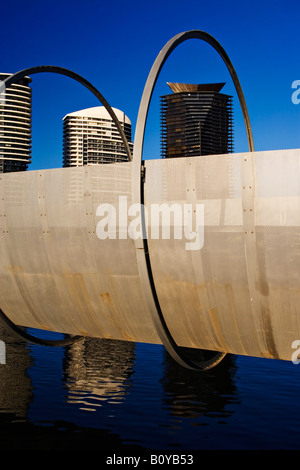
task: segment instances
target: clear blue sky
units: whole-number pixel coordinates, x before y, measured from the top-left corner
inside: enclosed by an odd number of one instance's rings
[[[289,148],[300,148],[300,106],[292,103],[292,81],[300,80],[299,39],[300,3],[291,0],[251,1],[153,0],[104,1],[100,0],[54,0],[47,2],[34,0],[18,1],[2,3],[0,9],[1,16],[0,39],[1,48],[0,71],[13,73],[28,67],[39,65],[56,65],[70,69],[86,78],[101,92],[111,105],[124,111],[132,121],[133,135],[141,97],[149,71],[158,53],[169,39],[178,33],[192,29],[198,29],[208,32],[218,40],[227,52],[238,74],[245,96],[251,120],[256,151]],[[211,46],[198,40],[189,40],[179,46],[168,59],[157,83],[150,108],[144,150],[144,158],[160,158],[159,96],[168,92],[167,81],[198,83],[226,81],[223,91],[234,96],[235,152],[248,151],[244,126],[236,95],[225,65]],[[87,107],[100,105],[97,99],[80,85],[68,78],[51,74],[32,75],[33,101],[33,157],[30,169],[62,167],[62,119],[65,114]]]

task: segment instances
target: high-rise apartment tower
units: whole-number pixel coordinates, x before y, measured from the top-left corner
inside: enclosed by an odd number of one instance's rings
[[[161,97],[161,131],[162,135],[161,144],[161,152],[163,158],[198,156],[203,155],[225,154],[233,152],[232,106],[232,96],[219,93],[225,83],[200,85],[176,83],[168,83],[173,93]]]
[[[6,172],[25,171],[31,162],[31,121],[32,99],[32,91],[29,84],[32,80],[28,77],[24,78],[4,89],[1,82],[12,74],[1,73],[0,76],[0,166],[0,173]]]
[[[128,161],[127,153],[119,132],[115,124],[104,106],[100,106],[81,110],[66,115],[63,119],[63,167],[90,165],[117,162]],[[131,122],[127,116],[120,110],[113,108],[113,109],[123,129],[132,151],[133,145],[131,142]]]

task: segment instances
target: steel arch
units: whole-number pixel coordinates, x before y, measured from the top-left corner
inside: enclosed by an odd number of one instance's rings
[[[70,77],[84,86],[95,95],[108,112],[120,133],[129,161],[131,161],[132,157],[128,141],[122,128],[112,108],[100,92],[89,82],[86,79],[72,71],[58,66],[43,65],[24,69],[10,76],[3,81],[5,88],[9,87],[12,84],[25,77],[33,74],[49,72],[59,74]],[[5,314],[1,309],[0,311],[0,321],[14,333],[24,340],[36,344],[46,346],[63,346],[72,343],[81,339],[81,336],[77,336],[67,335],[67,337],[61,340],[49,340],[37,338],[27,333],[13,323]]]
[[[14,83],[18,80],[30,75],[40,73],[54,73],[63,75],[73,79],[81,84],[94,94],[94,95],[101,103],[105,107],[112,119],[118,130],[120,134],[127,153],[128,159],[130,161],[132,160],[132,156],[128,141],[125,135],[124,131],[117,118],[113,110],[107,101],[101,93],[89,82],[84,78],[76,73],[63,67],[47,65],[37,66],[21,70],[22,71],[17,72],[4,80],[3,81],[5,87],[9,87],[10,85]]]
[[[251,125],[245,100],[241,86],[235,70],[226,52],[216,39],[204,31],[198,30],[190,30],[176,35],[168,41],[158,55],[151,69],[146,82],[140,104],[137,121],[134,142],[132,178],[132,201],[143,206],[144,198],[144,188],[141,176],[143,163],[142,161],[144,137],[147,118],[150,103],[155,85],[161,70],[168,57],[176,47],[186,40],[195,38],[202,40],[210,44],[218,53],[225,63],[233,81],[239,100],[243,115],[247,136],[249,151],[253,152],[254,148]],[[216,354],[211,360],[197,363],[191,361],[183,355],[173,338],[169,330],[160,307],[159,300],[156,292],[146,234],[146,224],[143,211],[141,209],[140,218],[140,223],[143,231],[143,235],[142,239],[136,241],[136,253],[139,272],[145,291],[146,296],[153,321],[162,342],[166,349],[176,362],[189,369],[200,370],[207,370],[215,366],[223,359],[226,354],[221,352]]]
[[[14,324],[4,313],[1,309],[0,311],[0,322],[4,327],[8,328],[11,332],[19,337],[24,341],[30,342],[30,343],[42,346],[51,346],[56,347],[65,346],[74,343],[84,338],[82,336],[66,335],[63,339],[53,340],[49,340],[41,338],[38,338],[28,333]]]

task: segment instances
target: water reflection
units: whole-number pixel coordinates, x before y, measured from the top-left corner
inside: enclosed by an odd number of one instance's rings
[[[0,339],[6,342],[6,365],[0,365],[0,449],[14,448],[115,449],[136,446],[148,449],[180,449],[232,448],[233,443],[238,447],[245,444],[250,445],[249,436],[251,428],[263,429],[262,423],[257,427],[257,420],[262,420],[268,403],[263,400],[264,392],[254,385],[256,380],[263,382],[265,374],[255,375],[259,370],[249,369],[244,373],[244,385],[248,380],[247,391],[248,408],[242,403],[241,378],[243,371],[237,358],[229,355],[215,368],[204,373],[188,370],[181,367],[159,346],[138,344],[128,342],[87,338],[69,346],[54,348],[30,345],[10,336],[6,331],[0,329]],[[268,362],[262,362],[267,371],[272,369]],[[286,422],[286,432],[293,423]],[[276,382],[274,365],[274,374],[269,376]],[[288,412],[288,402],[286,402],[285,417]],[[285,365],[287,382],[289,371]],[[295,384],[289,391],[297,390]],[[272,434],[263,432],[270,439]],[[272,427],[273,439],[276,428]],[[273,416],[269,409],[268,417]]]
[[[65,403],[82,410],[94,412],[106,402],[119,405],[131,391],[135,379],[134,375],[136,363],[136,343],[92,338],[85,338],[78,342],[58,349],[62,351],[61,369],[62,377],[61,387],[65,390]],[[190,419],[212,412],[225,416],[229,413],[225,407],[235,399],[236,391],[234,379],[236,368],[233,356],[227,356],[220,365],[204,374],[187,370],[177,365],[169,355],[162,349],[162,360],[157,365],[160,376],[158,379],[162,388],[161,407],[167,409],[170,415]],[[53,363],[45,363],[45,370],[39,370],[39,376],[30,372],[36,364],[41,368],[35,360],[35,354],[48,356],[52,348],[30,347],[26,342],[20,342],[5,330],[1,329],[0,338],[5,341],[7,358],[5,366],[0,366],[0,413],[9,413],[25,418],[30,405],[38,397],[39,393],[44,393],[44,383],[51,380]],[[156,394],[158,389],[153,382],[151,389],[145,379],[154,364],[149,356],[144,358],[145,376],[136,377],[136,381],[142,381],[135,389]],[[59,363],[59,356],[53,360]]]
[[[202,415],[208,415],[211,413],[224,417],[229,416],[232,412],[228,409],[228,405],[237,401],[234,377],[237,369],[234,356],[227,355],[219,365],[212,369],[203,373],[186,369],[178,366],[174,360],[164,351],[163,369],[164,371],[161,381],[164,391],[163,400],[172,415],[188,418],[196,418]]]
[[[26,418],[30,404],[33,398],[33,391],[30,379],[27,372],[33,363],[33,359],[29,353],[29,349],[26,343],[21,343],[5,329],[0,328],[0,339],[5,342],[5,364],[0,364],[0,422],[7,420],[19,421]]]
[[[67,402],[78,405],[80,409],[84,409],[90,411],[96,411],[96,408],[102,405],[104,401],[112,401],[119,404],[127,393],[130,385],[129,378],[132,376],[135,357],[135,347],[134,343],[91,338],[84,339],[66,348],[63,364],[64,378],[68,391]]]

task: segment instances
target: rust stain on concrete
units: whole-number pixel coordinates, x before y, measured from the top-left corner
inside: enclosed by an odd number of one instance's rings
[[[130,335],[128,333],[124,328],[120,320],[121,315],[116,306],[111,296],[108,292],[102,292],[104,293],[100,293],[100,297],[103,303],[111,318],[111,320],[121,333],[125,340],[132,341],[134,341],[134,338]]]

